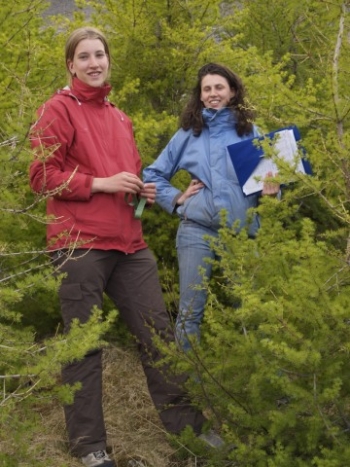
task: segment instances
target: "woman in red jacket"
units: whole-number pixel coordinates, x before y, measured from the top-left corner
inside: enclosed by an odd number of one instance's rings
[[[134,141],[131,120],[106,99],[111,87],[107,83],[110,70],[110,53],[105,37],[99,30],[92,28],[80,28],[72,33],[66,42],[66,63],[70,78],[70,85],[59,91],[38,110],[38,118],[32,129],[31,142],[37,156],[30,168],[31,187],[35,192],[49,195],[46,212],[52,219],[47,228],[48,247],[55,263],[65,275],[59,290],[59,295],[65,331],[69,330],[72,320],[77,319],[83,323],[89,319],[93,307],[102,308],[103,292],[110,297],[137,340],[150,393],[164,425],[169,432],[178,433],[188,424],[199,434],[206,418],[191,405],[181,389],[152,364],[161,357],[152,342],[152,329],[168,341],[173,339],[158,277],[156,262],[143,239],[141,223],[134,215],[134,208],[126,201],[125,196],[143,198],[150,204],[154,203],[156,191],[154,183],[145,184],[140,180],[141,161]],[[116,465],[106,452],[106,435],[102,407],[102,382],[101,349],[93,349],[82,359],[63,368],[63,382],[68,384],[81,383],[82,387],[75,395],[73,404],[64,407],[71,451],[82,459],[84,465],[90,467],[100,466],[109,467]]]

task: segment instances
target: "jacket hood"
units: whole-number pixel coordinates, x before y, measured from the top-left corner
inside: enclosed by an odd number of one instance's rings
[[[59,94],[66,95],[74,98],[80,102],[94,102],[102,104],[107,100],[107,97],[112,87],[107,83],[100,87],[94,87],[87,84],[75,77],[72,81],[72,85],[64,88],[58,91]]]
[[[203,121],[207,124],[214,121],[219,120],[220,122],[221,123],[226,122],[232,125],[236,122],[236,118],[234,113],[231,109],[227,107],[225,107],[218,109],[204,108],[202,109],[202,113]]]

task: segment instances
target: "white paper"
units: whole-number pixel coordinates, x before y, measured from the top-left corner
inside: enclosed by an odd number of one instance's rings
[[[248,195],[261,191],[263,188],[264,181],[263,180],[266,176],[268,172],[272,172],[273,175],[277,174],[278,168],[276,164],[269,158],[261,157],[261,160],[251,175],[242,188],[244,193]],[[277,156],[283,159],[293,165],[295,164],[295,159],[298,149],[293,130],[289,129],[287,130],[282,130],[276,134],[278,135],[274,144],[277,151]],[[305,171],[301,160],[299,160],[295,171],[305,173]],[[256,176],[262,179],[260,180],[256,180]]]

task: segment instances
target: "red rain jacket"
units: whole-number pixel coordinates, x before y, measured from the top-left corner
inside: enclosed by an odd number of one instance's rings
[[[130,253],[147,247],[142,234],[141,221],[133,217],[133,208],[124,200],[124,193],[119,192],[114,194],[100,193],[91,194],[92,181],[94,177],[108,177],[123,171],[139,175],[141,168],[141,161],[134,140],[131,120],[106,99],[111,89],[109,85],[99,88],[91,87],[75,78],[71,87],[60,90],[38,109],[38,119],[31,130],[31,143],[33,148],[37,148],[37,157],[30,167],[30,185],[35,192],[45,194],[65,186],[47,200],[47,214],[52,218],[47,227],[48,248],[52,249],[72,247],[108,250],[112,249]]]

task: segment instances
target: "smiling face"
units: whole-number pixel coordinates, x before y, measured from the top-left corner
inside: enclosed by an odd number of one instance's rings
[[[231,89],[227,80],[227,79],[220,75],[216,74],[207,74],[202,78],[201,85],[201,93],[200,98],[204,106],[207,108],[219,109],[227,106],[229,103],[232,97],[234,97],[235,93],[234,89]]]
[[[105,50],[103,43],[98,39],[83,39],[77,44],[74,54],[73,60],[68,60],[67,63],[68,68],[71,74],[90,86],[99,87],[103,85],[108,77],[109,67],[109,58]]]

